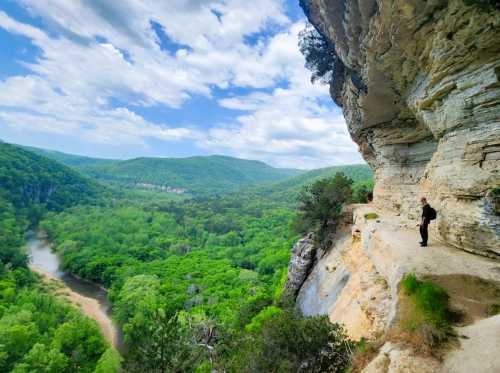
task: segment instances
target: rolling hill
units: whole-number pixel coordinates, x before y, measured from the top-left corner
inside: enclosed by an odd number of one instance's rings
[[[73,155],[55,151],[28,147],[24,147],[31,151],[62,163],[85,175],[98,180],[118,185],[144,189],[169,191],[181,195],[206,196],[213,194],[233,192],[246,192],[281,201],[295,200],[302,187],[322,178],[334,176],[336,172],[343,172],[356,183],[372,183],[373,173],[367,165],[360,164],[329,167],[308,171],[274,168],[262,162],[216,155],[212,156],[198,156],[186,158],[138,158],[127,160],[105,159]]]
[[[51,159],[69,166],[76,168],[81,168],[90,167],[98,165],[110,164],[120,162],[120,160],[110,159],[96,158],[77,155],[64,153],[58,151],[38,148],[34,147],[26,146],[19,146],[29,151]]]
[[[21,147],[5,143],[0,143],[0,196],[18,209],[29,208],[36,206],[42,206],[50,210],[58,211],[70,206],[95,200],[105,188],[68,167],[53,160],[27,150]]]
[[[113,160],[93,158],[71,155],[63,153],[33,148],[29,148],[37,153],[61,162],[88,176],[104,181],[127,186],[171,191],[175,193],[185,193],[199,196],[204,195],[229,192],[245,186],[278,181],[300,174],[301,170],[274,168],[262,162],[217,155],[209,156],[198,156],[186,158],[138,158],[127,160]]]
[[[301,189],[305,186],[313,183],[317,180],[324,178],[333,177],[337,172],[342,172],[354,181],[354,189],[362,185],[373,186],[373,172],[367,164],[355,164],[353,165],[333,166],[309,171],[290,177],[280,181],[259,186],[252,188],[245,188],[246,191],[250,191],[263,198],[271,199],[276,202],[282,202],[290,205],[294,205]]]

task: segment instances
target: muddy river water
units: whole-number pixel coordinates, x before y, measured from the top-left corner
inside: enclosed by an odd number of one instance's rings
[[[111,317],[112,308],[107,296],[107,292],[102,288],[92,283],[77,278],[61,270],[59,257],[53,252],[49,241],[43,237],[43,235],[30,232],[27,236],[27,244],[30,257],[30,268],[34,271],[42,275],[48,281],[55,280],[60,282],[63,288],[60,290],[67,294],[70,302],[78,306],[84,314],[93,319],[97,322],[104,336],[114,347],[123,353],[124,347],[122,333]]]

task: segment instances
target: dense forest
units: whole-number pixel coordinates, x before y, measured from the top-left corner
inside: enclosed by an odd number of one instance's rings
[[[366,200],[371,181],[371,173],[367,167],[359,165],[311,171],[276,181],[267,178],[255,186],[256,176],[249,177],[237,192],[209,194],[206,187],[202,197],[173,200],[160,191],[117,188],[113,183],[104,186],[55,161],[11,145],[2,144],[2,197],[6,203],[1,203],[2,272],[0,324],[15,326],[26,320],[36,324],[36,331],[21,350],[15,350],[14,345],[0,343],[0,363],[5,371],[66,371],[33,368],[39,354],[71,371],[112,372],[120,361],[114,350],[108,348],[95,324],[61,301],[53,297],[38,279],[26,269],[26,255],[23,251],[23,235],[30,224],[47,233],[60,257],[65,271],[106,287],[113,306],[113,317],[123,330],[127,349],[123,366],[129,372],[209,372],[213,369],[229,371],[295,371],[306,362],[313,372],[337,365],[340,372],[347,366],[349,343],[341,329],[324,318],[301,318],[282,294],[291,248],[303,229],[318,230],[318,225],[304,209],[308,196],[333,190],[341,191],[344,199],[332,200],[330,215],[346,202]],[[33,186],[45,185],[47,179],[56,190],[43,198],[24,197],[22,191]],[[28,219],[23,211],[27,208],[40,210],[36,220]],[[60,342],[61,333],[86,351],[75,351],[70,342]],[[31,318],[21,319],[22,309],[29,309]],[[86,326],[81,330],[70,327],[76,321]],[[153,175],[155,170],[143,167],[143,172]],[[63,325],[69,324],[63,332],[53,322]],[[207,173],[204,183],[214,184]],[[225,176],[215,173],[212,178],[219,180]],[[17,160],[21,156],[23,167],[19,170]],[[297,229],[297,219],[305,223]],[[86,364],[73,360],[83,358]],[[51,317],[43,316],[53,310]]]
[[[107,182],[112,182],[119,185],[148,187],[152,189],[167,187],[184,190],[188,194],[196,196],[204,196],[215,193],[226,193],[246,185],[277,181],[301,173],[301,170],[274,168],[262,162],[241,159],[224,156],[200,156],[185,158],[139,158],[127,160],[110,160],[85,157],[33,148],[27,148],[32,151],[67,165],[88,176]]]
[[[106,373],[116,371],[121,359],[117,354],[104,340],[96,323],[85,317],[66,302],[54,296],[49,288],[33,273],[27,267],[28,257],[23,248],[23,235],[28,223],[23,216],[19,216],[13,205],[4,199],[0,204],[0,372],[9,372],[85,372]]]
[[[78,203],[83,204],[93,203],[97,200],[106,196],[106,188],[94,181],[81,175],[68,167],[59,163],[16,146],[5,143],[0,143],[0,197],[12,204],[16,209],[24,211],[27,215],[34,219],[44,212],[40,210],[59,211]]]

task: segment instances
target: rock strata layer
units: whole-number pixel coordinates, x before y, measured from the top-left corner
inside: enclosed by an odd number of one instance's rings
[[[491,304],[498,304],[500,300],[500,266],[499,261],[455,249],[431,239],[428,247],[420,248],[418,229],[401,222],[400,217],[374,209],[374,205],[354,205],[352,210],[353,222],[352,226],[343,226],[337,230],[335,243],[322,257],[317,257],[305,280],[300,285],[296,300],[299,308],[305,316],[328,315],[331,321],[342,324],[350,338],[385,342],[378,355],[366,368],[365,372],[373,373],[400,372],[412,373],[435,372],[470,372],[485,373],[500,371],[500,355],[497,350],[500,339],[500,315],[492,315],[490,311],[479,310],[479,303],[486,309],[487,292],[491,291]],[[420,357],[404,344],[392,343],[389,336],[397,328],[400,311],[399,297],[401,280],[407,273],[413,273],[422,278],[428,278],[444,287],[450,296],[450,302],[455,310],[463,310],[465,326],[456,327],[456,334],[464,337],[459,340],[459,344],[446,353],[441,362],[431,358]],[[375,219],[368,219],[375,213],[379,216]],[[303,243],[295,247],[307,248]]]
[[[438,220],[431,232],[434,237],[458,248],[492,257],[500,258],[500,218],[494,208],[493,196],[500,183],[500,11],[456,0],[351,0],[303,0],[302,5],[310,21],[333,43],[343,66],[337,66],[330,90],[332,97],[343,109],[350,133],[366,160],[375,171],[374,203],[379,207],[399,213],[402,219],[416,221],[419,217],[419,197],[426,196],[438,212]]]

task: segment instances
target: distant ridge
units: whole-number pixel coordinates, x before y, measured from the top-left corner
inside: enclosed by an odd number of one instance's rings
[[[62,163],[86,175],[100,180],[125,186],[167,190],[174,190],[180,193],[184,192],[195,196],[231,192],[243,186],[279,181],[304,172],[300,170],[275,168],[261,161],[247,160],[220,155],[202,156],[196,156],[185,158],[153,158],[145,157],[123,160],[104,159],[73,155],[60,152],[30,147],[24,147],[29,150]]]
[[[301,190],[305,186],[312,184],[319,179],[332,177],[337,173],[341,172],[354,181],[354,187],[364,185],[373,187],[373,172],[367,164],[353,164],[351,165],[342,165],[323,168],[307,171],[291,177],[265,185],[259,186],[253,190],[257,195],[271,199],[277,202],[283,202],[289,204],[294,205]]]

